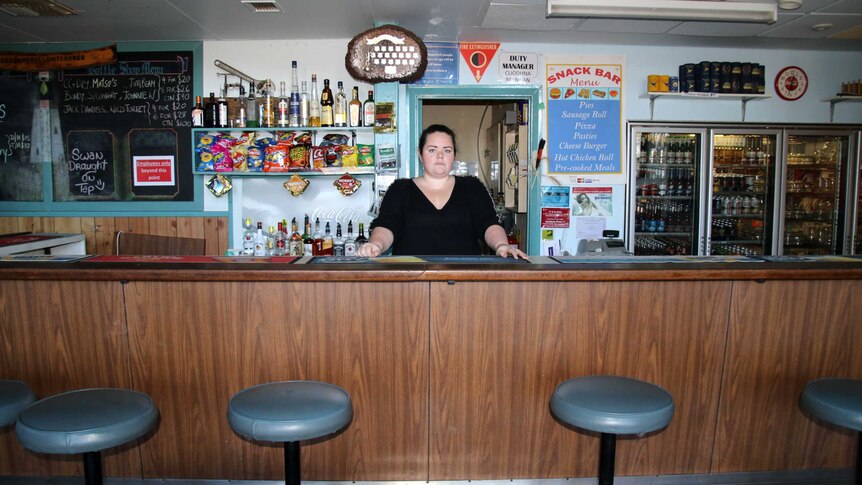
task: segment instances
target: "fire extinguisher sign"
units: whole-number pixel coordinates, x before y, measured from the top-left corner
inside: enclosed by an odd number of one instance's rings
[[[500,43],[476,43],[466,42],[460,44],[460,52],[477,83],[479,82],[490,64],[500,46]]]

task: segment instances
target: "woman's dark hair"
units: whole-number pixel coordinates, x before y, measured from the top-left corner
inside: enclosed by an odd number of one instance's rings
[[[448,135],[451,137],[453,145],[453,151],[457,154],[456,140],[455,133],[447,126],[440,124],[432,124],[423,130],[420,136],[419,141],[419,149],[420,153],[423,150],[427,140],[427,135],[434,133],[443,133]]]

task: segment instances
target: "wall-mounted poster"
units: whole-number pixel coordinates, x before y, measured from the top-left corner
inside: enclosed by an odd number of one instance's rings
[[[547,126],[548,140],[547,156],[549,174],[621,174],[623,169],[622,152],[624,130],[622,112],[622,62],[598,62],[559,63],[546,63]]]

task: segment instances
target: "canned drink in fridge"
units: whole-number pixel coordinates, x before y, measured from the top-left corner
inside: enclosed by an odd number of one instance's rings
[[[669,79],[669,88],[670,92],[676,93],[680,91],[680,84],[679,77],[675,76],[670,76]]]

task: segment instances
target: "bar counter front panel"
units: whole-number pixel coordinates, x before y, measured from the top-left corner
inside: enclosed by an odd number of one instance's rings
[[[324,380],[346,388],[354,403],[354,420],[339,436],[306,444],[302,460],[304,480],[438,480],[584,477],[595,473],[599,437],[565,428],[551,417],[547,402],[556,385],[569,377],[601,373],[633,376],[661,385],[673,395],[677,411],[669,427],[640,439],[620,439],[616,472],[620,475],[694,474],[851,467],[854,462],[855,434],[813,422],[798,409],[798,395],[807,381],[822,376],[862,377],[861,336],[858,319],[862,312],[862,264],[792,266],[767,269],[732,265],[655,267],[648,278],[635,278],[636,272],[597,267],[574,269],[495,267],[485,274],[474,266],[436,268],[380,265],[329,271],[330,282],[318,271],[282,269],[280,282],[271,270],[224,271],[216,267],[197,268],[195,279],[154,265],[49,265],[0,263],[0,303],[2,310],[0,377],[24,380],[42,397],[77,388],[114,386],[133,388],[150,394],[162,414],[158,428],[137,443],[105,452],[106,476],[158,478],[280,479],[283,463],[281,446],[250,442],[234,434],[225,420],[228,400],[237,390],[263,382],[296,379]],[[81,475],[78,458],[35,454],[22,450],[9,427],[0,432],[0,476]]]

